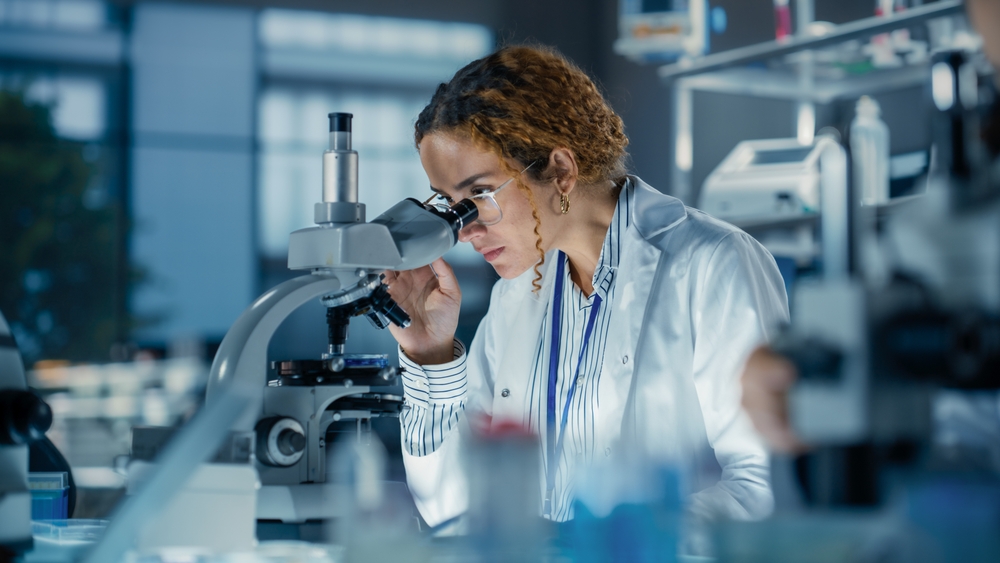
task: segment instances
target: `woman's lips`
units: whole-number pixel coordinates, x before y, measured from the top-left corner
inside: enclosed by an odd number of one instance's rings
[[[495,260],[503,251],[505,247],[500,247],[483,253],[484,257],[487,262],[491,262]]]

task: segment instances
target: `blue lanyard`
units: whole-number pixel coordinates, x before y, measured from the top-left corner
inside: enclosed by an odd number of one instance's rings
[[[602,301],[600,295],[595,295],[586,327],[577,365],[564,406],[558,435],[555,421],[557,381],[561,329],[560,324],[566,255],[559,251],[554,293],[548,385],[547,394],[547,444],[548,448],[546,478],[546,491],[543,512],[545,516],[551,517],[552,498],[555,486],[555,476],[563,448],[569,410],[573,398],[584,356]]]

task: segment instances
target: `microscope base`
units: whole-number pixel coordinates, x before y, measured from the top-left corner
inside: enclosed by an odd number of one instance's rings
[[[200,466],[181,490],[177,491],[170,502],[142,531],[137,539],[137,546],[140,550],[177,546],[203,546],[221,552],[251,550],[255,544],[255,520],[248,515],[255,513],[256,494],[259,481],[256,469],[251,464],[227,463],[207,463]],[[150,475],[154,467],[152,463],[134,460],[129,466],[129,493],[135,491]]]
[[[257,520],[273,520],[288,523],[301,523],[310,520],[321,520],[344,515],[345,500],[350,491],[343,485],[325,483],[323,484],[276,485],[263,485],[258,492],[257,505]]]

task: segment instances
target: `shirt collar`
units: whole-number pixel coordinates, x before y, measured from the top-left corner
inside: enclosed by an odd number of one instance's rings
[[[602,300],[606,300],[614,281],[614,275],[620,263],[621,242],[625,232],[631,224],[631,218],[633,191],[630,187],[631,179],[630,178],[621,189],[612,220],[605,238],[599,260],[594,272],[593,285],[597,294],[601,296]]]

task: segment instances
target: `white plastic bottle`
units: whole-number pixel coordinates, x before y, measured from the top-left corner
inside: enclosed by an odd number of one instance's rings
[[[880,118],[880,108],[877,102],[868,96],[862,96],[858,101],[856,107],[856,115],[850,126],[850,146],[852,159],[855,194],[860,195],[862,205],[878,205],[889,201],[889,128]]]

